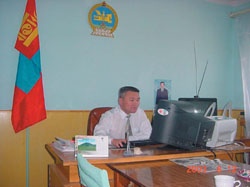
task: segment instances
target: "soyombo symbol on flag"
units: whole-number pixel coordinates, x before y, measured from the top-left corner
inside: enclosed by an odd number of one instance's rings
[[[14,129],[16,133],[46,118],[46,112],[44,98],[43,89],[41,68],[38,30],[36,10],[35,0],[28,0],[27,2],[25,11],[22,23],[17,39],[15,47],[20,53],[14,94],[12,112],[12,124]]]

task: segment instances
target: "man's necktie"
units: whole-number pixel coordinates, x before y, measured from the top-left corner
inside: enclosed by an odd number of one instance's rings
[[[125,134],[125,138],[128,139],[126,138],[133,135],[132,132],[130,121],[130,115],[131,114],[127,115],[127,120],[126,127],[125,131],[126,129]]]
[[[127,156],[133,155],[133,154],[130,149],[130,145],[129,136],[132,136],[132,131],[130,121],[130,115],[131,114],[127,115],[127,120],[125,132],[125,138],[127,143],[127,147],[125,152],[123,154]]]

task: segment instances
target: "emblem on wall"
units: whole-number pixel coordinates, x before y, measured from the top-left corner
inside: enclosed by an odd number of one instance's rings
[[[116,13],[114,9],[105,2],[102,2],[102,3],[94,5],[89,12],[89,17],[88,15],[89,23],[93,31],[91,34],[91,35],[107,37],[114,37],[113,33],[115,30],[117,26],[118,22],[118,18]]]

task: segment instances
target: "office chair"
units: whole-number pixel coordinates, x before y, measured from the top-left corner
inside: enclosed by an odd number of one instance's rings
[[[80,183],[86,187],[110,187],[107,171],[96,167],[89,163],[82,155],[78,153],[77,155],[78,167],[80,178]]]
[[[111,107],[98,107],[100,108],[96,108],[92,110],[91,111],[89,115],[87,129],[87,135],[91,135],[89,136],[93,135],[94,131],[94,129],[96,125],[99,121],[102,114],[111,109],[113,108]]]

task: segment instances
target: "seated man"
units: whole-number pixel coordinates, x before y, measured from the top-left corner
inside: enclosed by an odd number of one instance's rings
[[[126,143],[126,139],[125,137],[127,121],[129,120],[130,124],[130,129],[129,140],[138,140],[149,139],[152,129],[150,122],[147,117],[144,111],[139,108],[140,101],[139,90],[134,87],[126,86],[119,89],[119,96],[118,100],[119,106],[116,107],[104,113],[101,117],[99,122],[96,126],[94,130],[94,136],[109,136],[109,144],[118,147],[122,147],[122,143]]]

